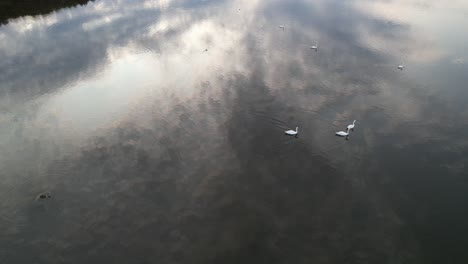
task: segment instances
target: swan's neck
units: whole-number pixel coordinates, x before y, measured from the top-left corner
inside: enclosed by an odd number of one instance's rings
[[[298,127],[296,127],[296,132],[298,132]]]
[[[353,126],[355,124],[356,120],[354,120],[353,122]]]

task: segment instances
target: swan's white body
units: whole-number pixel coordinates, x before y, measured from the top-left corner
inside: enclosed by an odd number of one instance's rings
[[[399,70],[402,70],[406,67],[404,65],[400,65],[397,67]]]
[[[342,131],[336,132],[336,135],[344,137],[349,135],[349,130],[347,130],[347,132]]]
[[[353,130],[354,129],[356,120],[354,120],[353,123],[347,126],[347,130],[350,131],[348,130]]]
[[[317,51],[318,51],[318,43],[316,43],[316,44],[310,47],[310,49]]]
[[[296,127],[296,130],[289,130],[285,131],[285,134],[289,135],[294,136],[298,134],[298,127]]]
[[[285,28],[285,26],[281,25],[278,27],[281,28],[283,31]]]

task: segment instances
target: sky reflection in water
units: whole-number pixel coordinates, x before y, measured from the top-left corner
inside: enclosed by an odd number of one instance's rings
[[[372,263],[467,263],[467,215],[466,179],[468,119],[466,77],[468,58],[466,29],[468,6],[463,0],[440,4],[436,1],[258,1],[115,1],[101,0],[76,8],[59,10],[49,15],[18,18],[0,27],[0,145],[2,152],[0,159],[0,259],[2,263]],[[359,121],[348,142],[333,135],[355,119]],[[33,199],[44,190],[54,194],[54,198],[41,204]],[[282,131],[300,126],[299,139],[284,136]],[[395,67],[403,62],[407,68],[402,72]],[[318,41],[318,53],[309,48]]]

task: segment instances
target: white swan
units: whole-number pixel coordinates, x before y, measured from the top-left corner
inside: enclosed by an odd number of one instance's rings
[[[353,123],[347,126],[347,131],[352,130],[354,130],[356,120],[354,120]]]
[[[399,70],[402,70],[406,67],[404,65],[400,65],[397,67]]]
[[[345,137],[349,135],[349,130],[347,130],[347,132],[342,131],[336,132],[337,137],[338,136]]]
[[[309,48],[316,51],[318,51],[318,42],[315,42],[317,43]]]
[[[279,28],[281,28],[283,31],[285,28],[285,26],[284,25],[280,25]]]
[[[297,126],[295,131],[293,130],[289,130],[285,131],[285,134],[289,135],[294,136],[298,134],[298,128]]]

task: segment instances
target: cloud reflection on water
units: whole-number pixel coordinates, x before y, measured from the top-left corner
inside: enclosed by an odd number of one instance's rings
[[[439,98],[440,89],[419,84],[421,77],[430,75],[429,67],[455,55],[439,46],[430,34],[413,31],[416,15],[433,5],[419,5],[407,10],[409,19],[399,19],[402,1],[230,1],[97,1],[81,7],[34,18],[20,18],[0,28],[0,80],[2,84],[1,145],[5,153],[1,158],[2,192],[8,198],[1,201],[3,221],[7,235],[0,245],[31,232],[34,239],[18,245],[19,249],[32,250],[44,235],[52,235],[51,249],[61,246],[77,253],[78,249],[65,241],[79,241],[92,258],[119,256],[123,261],[135,256],[145,262],[145,256],[157,256],[168,262],[245,262],[247,257],[260,263],[264,258],[288,260],[307,257],[316,261],[339,263],[345,259],[378,261],[391,258],[419,260],[421,252],[412,232],[402,240],[400,236],[412,219],[397,210],[378,189],[388,181],[398,187],[411,191],[398,176],[391,177],[380,169],[390,167],[386,154],[398,155],[397,149],[417,154],[422,143],[435,142],[434,148],[460,154],[468,142],[452,141],[452,130],[466,127],[466,121],[455,122],[467,111],[454,111],[449,102]],[[353,135],[349,143],[338,141],[331,135],[352,119],[357,119],[360,132]],[[30,197],[43,189],[54,190],[59,198],[49,208],[32,205]],[[281,130],[298,125],[302,131],[299,140],[282,139]],[[464,157],[454,155],[444,161],[444,166],[459,172]],[[39,260],[57,264],[60,259],[45,247]],[[40,210],[48,211],[55,226],[44,223]],[[395,69],[402,59],[413,66],[402,72]],[[316,40],[321,44],[318,53],[308,49]],[[408,171],[418,174],[425,162]],[[13,260],[16,254],[6,254],[7,260]],[[284,31],[277,29],[280,24],[287,25]],[[98,237],[105,239],[97,246]]]

